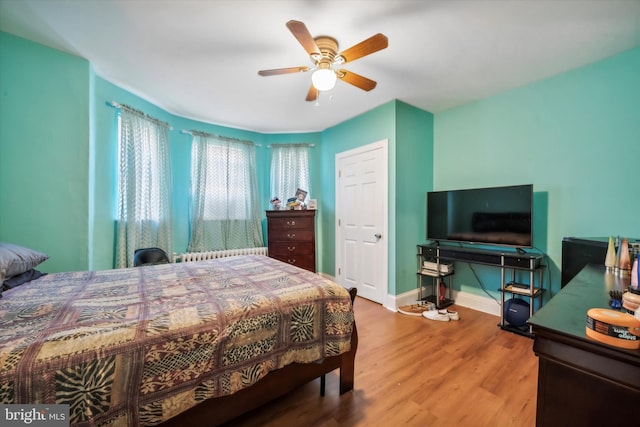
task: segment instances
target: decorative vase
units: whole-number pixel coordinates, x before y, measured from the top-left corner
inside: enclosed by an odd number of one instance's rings
[[[605,266],[607,272],[613,272],[616,265],[616,250],[614,244],[614,240],[611,235],[609,238],[608,248],[605,259]]]
[[[618,271],[620,277],[630,277],[631,273],[631,262],[628,243],[628,238],[623,238],[619,250],[619,254]]]
[[[635,289],[638,289],[639,279],[640,273],[638,270],[638,257],[636,257],[633,264],[631,275],[631,287]]]

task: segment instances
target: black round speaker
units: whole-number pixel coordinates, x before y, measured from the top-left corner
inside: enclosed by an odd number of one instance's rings
[[[504,311],[504,319],[509,325],[517,327],[526,326],[526,321],[528,320],[530,312],[530,306],[528,302],[522,299],[518,298],[512,298],[506,301],[505,300]]]

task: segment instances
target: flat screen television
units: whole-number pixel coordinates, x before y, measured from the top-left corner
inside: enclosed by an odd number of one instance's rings
[[[532,248],[533,184],[509,186],[427,192],[427,239],[432,241],[455,242],[507,246],[521,248]]]

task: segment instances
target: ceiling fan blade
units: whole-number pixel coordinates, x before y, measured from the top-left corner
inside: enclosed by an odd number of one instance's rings
[[[306,101],[315,101],[317,100],[319,91],[312,85],[314,84],[312,84],[308,92],[306,99]]]
[[[341,69],[336,73],[337,77],[346,82],[366,91],[369,91],[375,88],[377,84],[376,82],[372,80],[355,73],[349,71],[347,70]]]
[[[301,72],[305,72],[309,70],[309,67],[303,66],[295,67],[265,70],[261,70],[257,73],[262,76],[268,76],[286,74]]]
[[[310,55],[320,55],[320,51],[314,39],[311,35],[303,22],[291,20],[286,23],[286,25],[288,28],[307,52]]]
[[[388,38],[384,35],[379,33],[351,47],[340,53],[339,56],[344,59],[343,63],[350,62],[370,54],[388,47]]]

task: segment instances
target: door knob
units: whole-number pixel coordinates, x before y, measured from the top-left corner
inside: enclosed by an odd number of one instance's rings
[[[380,233],[376,233],[374,236],[377,238],[375,239],[381,239],[382,235]]]

